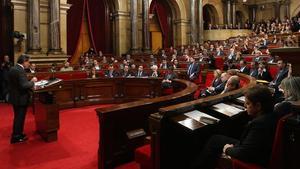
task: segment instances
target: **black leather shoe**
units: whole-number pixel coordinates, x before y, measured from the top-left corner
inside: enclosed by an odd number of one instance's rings
[[[20,143],[24,142],[29,139],[25,136],[27,135],[22,135],[24,134],[21,135],[12,137],[11,140],[11,144]]]

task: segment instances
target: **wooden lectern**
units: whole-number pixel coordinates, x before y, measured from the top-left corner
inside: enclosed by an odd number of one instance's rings
[[[33,110],[35,118],[36,126],[37,131],[46,142],[50,142],[58,140],[57,139],[57,132],[59,128],[59,108],[56,102],[56,91],[62,88],[62,84],[61,80],[57,80],[48,81],[48,83],[44,85],[38,86],[37,85],[35,91],[34,89],[33,102]]]

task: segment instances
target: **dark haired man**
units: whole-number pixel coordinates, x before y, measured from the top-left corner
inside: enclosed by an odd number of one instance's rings
[[[30,60],[29,56],[25,55],[21,55],[17,60],[17,64],[13,67],[11,69],[9,72],[8,78],[9,86],[9,100],[8,100],[13,106],[14,113],[13,130],[11,141],[12,144],[26,141],[27,139],[26,135],[23,132],[24,125],[27,108],[29,104],[30,100],[30,92],[31,90],[34,86],[34,82],[36,82],[38,78],[34,77],[29,81],[28,81],[25,70],[26,69],[30,66]]]

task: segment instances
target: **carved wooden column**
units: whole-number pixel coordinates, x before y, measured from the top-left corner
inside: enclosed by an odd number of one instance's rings
[[[40,42],[40,0],[29,0],[27,1],[28,5],[28,17],[29,15],[28,22],[28,50],[27,52],[32,54],[36,54],[40,53],[41,49]]]
[[[143,0],[143,51],[146,53],[151,53],[150,46],[150,32],[149,15],[149,0]]]
[[[199,43],[202,44],[204,40],[204,27],[203,12],[203,0],[199,0]]]
[[[50,53],[54,54],[58,54],[61,53],[61,49],[60,30],[60,0],[49,0],[50,14],[49,33],[50,37],[49,52]]]
[[[133,54],[138,53],[137,34],[138,34],[138,11],[137,0],[131,0],[131,53]]]
[[[196,5],[196,0],[190,0],[190,4],[191,4],[190,8],[191,16],[191,42],[193,45],[196,44],[197,40],[197,32],[196,17],[195,9]]]

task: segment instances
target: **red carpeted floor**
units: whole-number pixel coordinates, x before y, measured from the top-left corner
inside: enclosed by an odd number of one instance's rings
[[[30,109],[28,111],[25,124],[25,132],[29,138],[27,142],[13,145],[9,143],[12,129],[13,114],[11,106],[7,104],[0,103],[0,168],[3,169],[97,169],[97,164],[98,136],[98,122],[95,110],[94,109],[99,107],[110,106],[111,105],[104,105],[92,106],[80,108],[64,110],[60,111],[60,129],[58,132],[58,141],[50,143],[45,143],[35,132],[35,125],[33,116]],[[139,166],[134,162],[133,162],[117,167],[117,169],[139,169]]]

